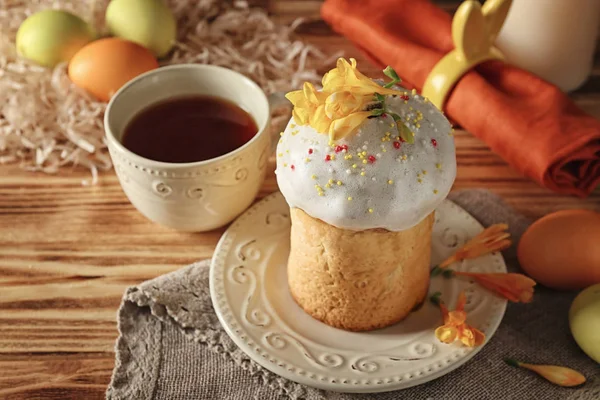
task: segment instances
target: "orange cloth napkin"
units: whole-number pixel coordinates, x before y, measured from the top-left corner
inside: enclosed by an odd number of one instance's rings
[[[467,74],[457,83],[446,104],[446,111],[450,118],[481,139],[518,171],[555,192],[587,197],[600,181],[600,121],[586,114],[555,86],[521,69],[496,61],[491,61],[481,65]],[[442,57],[454,48],[451,37],[451,16],[427,0],[327,0],[321,9],[322,17],[337,31],[352,41],[382,68],[390,64],[402,78],[421,90],[428,74]]]

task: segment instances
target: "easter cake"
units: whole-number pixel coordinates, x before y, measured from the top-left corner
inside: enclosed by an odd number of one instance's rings
[[[455,179],[456,169],[455,151],[451,125],[441,112],[424,98],[398,86],[399,78],[389,66],[384,72],[392,80],[386,84],[378,84],[358,71],[355,60],[339,59],[336,67],[323,77],[322,89],[317,90],[311,83],[305,83],[303,89],[286,95],[294,106],[293,115],[277,145],[277,183],[291,210],[291,248],[287,267],[289,289],[295,301],[311,316],[331,326],[352,331],[371,330],[388,326],[403,319],[426,298],[429,282],[431,235],[435,210],[448,194]]]

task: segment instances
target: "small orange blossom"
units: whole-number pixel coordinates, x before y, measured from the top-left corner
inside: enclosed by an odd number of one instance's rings
[[[500,251],[510,247],[511,243],[510,238],[510,233],[506,232],[508,228],[508,224],[496,224],[489,227],[471,239],[451,256],[442,262],[439,266],[440,268],[444,268],[455,262],[461,261],[467,259],[473,259],[496,251]]]
[[[444,324],[435,330],[435,335],[442,343],[450,344],[458,339],[465,345],[469,347],[473,347],[481,345],[485,340],[485,334],[479,330],[471,326],[466,323],[467,315],[464,309],[466,302],[466,297],[463,291],[458,296],[456,309],[450,312],[445,305],[436,295],[431,298],[440,308],[442,315]]]
[[[485,288],[513,302],[518,302],[527,303],[531,302],[533,298],[534,288],[536,282],[530,278],[522,274],[514,273],[473,273],[457,271],[452,271],[456,275],[471,278]]]
[[[577,386],[583,384],[586,380],[585,376],[575,370],[565,367],[550,365],[539,365],[524,363],[511,359],[505,359],[505,362],[511,366],[524,368],[535,372],[552,383],[560,386],[569,387]]]

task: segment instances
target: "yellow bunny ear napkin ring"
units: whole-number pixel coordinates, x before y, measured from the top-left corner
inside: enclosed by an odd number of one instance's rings
[[[504,58],[498,49],[494,47],[494,42],[505,20],[513,0],[487,0],[483,6],[476,0],[467,0],[460,5],[453,18],[452,25],[452,37],[455,49],[442,58],[436,65],[427,78],[423,88],[422,95],[427,98],[437,107],[442,110],[448,95],[460,78],[472,68],[485,61]]]

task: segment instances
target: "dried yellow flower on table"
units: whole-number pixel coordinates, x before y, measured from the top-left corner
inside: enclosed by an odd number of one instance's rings
[[[550,365],[539,365],[524,363],[511,359],[505,359],[506,363],[512,366],[527,369],[537,373],[539,375],[554,384],[565,387],[571,387],[580,385],[586,382],[586,378],[579,372],[566,367]]]

